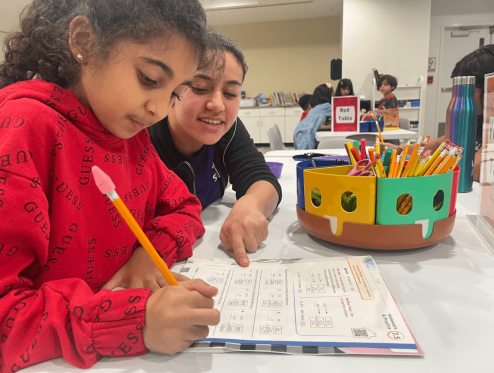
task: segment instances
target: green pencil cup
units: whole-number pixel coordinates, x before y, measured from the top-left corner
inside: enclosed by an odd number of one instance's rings
[[[376,223],[380,225],[397,225],[422,224],[422,235],[424,239],[428,239],[431,235],[436,221],[446,219],[449,215],[453,177],[453,172],[443,174],[428,176],[408,178],[377,178],[377,185],[376,212]],[[410,195],[412,199],[411,209],[404,214],[398,212],[399,207],[398,202],[404,198],[404,195]]]

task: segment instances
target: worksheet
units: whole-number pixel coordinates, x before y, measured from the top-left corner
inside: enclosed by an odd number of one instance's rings
[[[229,349],[297,353],[358,353],[423,355],[371,256],[359,257],[252,261],[248,268],[239,267],[234,260],[201,259],[189,259],[180,273],[193,279],[199,278],[218,288],[214,306],[221,312],[221,321],[217,326],[211,327],[208,338],[195,344],[194,348],[220,347]]]

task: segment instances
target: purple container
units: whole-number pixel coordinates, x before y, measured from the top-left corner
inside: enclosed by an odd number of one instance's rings
[[[272,171],[276,178],[280,178],[283,166],[283,163],[277,162],[266,162],[270,169]]]

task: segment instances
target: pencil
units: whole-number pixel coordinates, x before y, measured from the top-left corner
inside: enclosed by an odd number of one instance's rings
[[[382,163],[381,156],[382,155],[378,154],[376,156],[376,167],[378,171],[380,179],[381,178],[387,178],[387,176],[384,167]]]
[[[130,212],[115,190],[115,186],[110,177],[106,174],[97,166],[92,166],[92,173],[95,181],[98,188],[103,194],[107,195],[136,237],[158,268],[164,277],[170,285],[178,286],[178,283],[171,273],[165,262],[163,260],[159,255]]]
[[[377,154],[381,154],[380,151],[380,147],[379,138],[380,137],[376,136],[376,137],[374,148],[376,156]]]
[[[396,162],[397,152],[396,150],[393,150],[389,164],[388,173],[388,178],[393,178],[394,174],[395,162]]]
[[[428,176],[432,174],[437,167],[442,161],[443,159],[446,155],[449,150],[448,148],[447,148],[443,150],[439,156],[434,162],[427,170],[424,175],[424,176]]]
[[[451,141],[447,140],[440,144],[440,145],[432,155],[424,166],[420,172],[418,176],[423,176],[425,173],[435,161],[439,156],[446,146],[449,145],[450,142]]]
[[[385,143],[384,142],[381,131],[380,126],[377,120],[374,122],[376,122],[376,126],[378,130],[379,136],[381,143]]]
[[[401,177],[405,161],[410,147],[410,141],[408,141],[402,153],[397,175],[396,177],[399,178]]]
[[[413,149],[404,171],[403,172],[403,177],[406,177],[411,167],[413,162],[415,162],[415,160],[417,157],[417,153],[419,149],[420,146],[419,143],[416,143],[413,148]]]
[[[397,178],[399,165],[401,160],[402,155],[397,155],[396,160],[395,158],[395,163],[393,171],[393,178]]]

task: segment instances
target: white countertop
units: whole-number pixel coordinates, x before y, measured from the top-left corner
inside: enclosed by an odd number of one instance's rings
[[[395,130],[388,130],[382,131],[383,140],[400,139],[406,140],[413,139],[418,139],[418,132],[409,130],[401,129]],[[356,132],[343,132],[321,131],[317,131],[315,135],[316,141],[320,142],[326,139],[339,139],[339,138],[343,139],[350,135],[359,134]],[[372,132],[371,134],[378,135],[378,132]],[[364,134],[369,134],[368,132]]]
[[[359,255],[373,255],[391,292],[400,306],[409,325],[426,357],[328,356],[299,356],[249,352],[239,353],[204,353],[186,352],[173,356],[153,353],[133,358],[103,359],[91,368],[90,372],[178,372],[182,373],[211,372],[278,372],[289,373],[334,371],[339,372],[419,373],[491,373],[494,365],[494,355],[492,351],[494,332],[494,254],[476,233],[466,219],[467,214],[476,214],[479,200],[479,185],[475,183],[473,192],[458,195],[456,224],[452,234],[439,244],[421,249],[402,251],[359,250],[335,245],[308,235],[299,225],[296,215],[296,162],[289,156],[284,156],[276,152],[276,156],[266,156],[267,161],[284,162],[284,168],[280,180],[283,190],[283,200],[278,209],[270,219],[269,236],[258,252],[250,255],[251,259],[270,258],[310,258]],[[228,190],[223,199],[206,208],[202,214],[207,234],[195,245],[194,258],[224,258],[229,255],[218,248],[220,228],[235,201],[233,190]],[[71,372],[80,371],[59,358],[23,370],[23,372]]]

